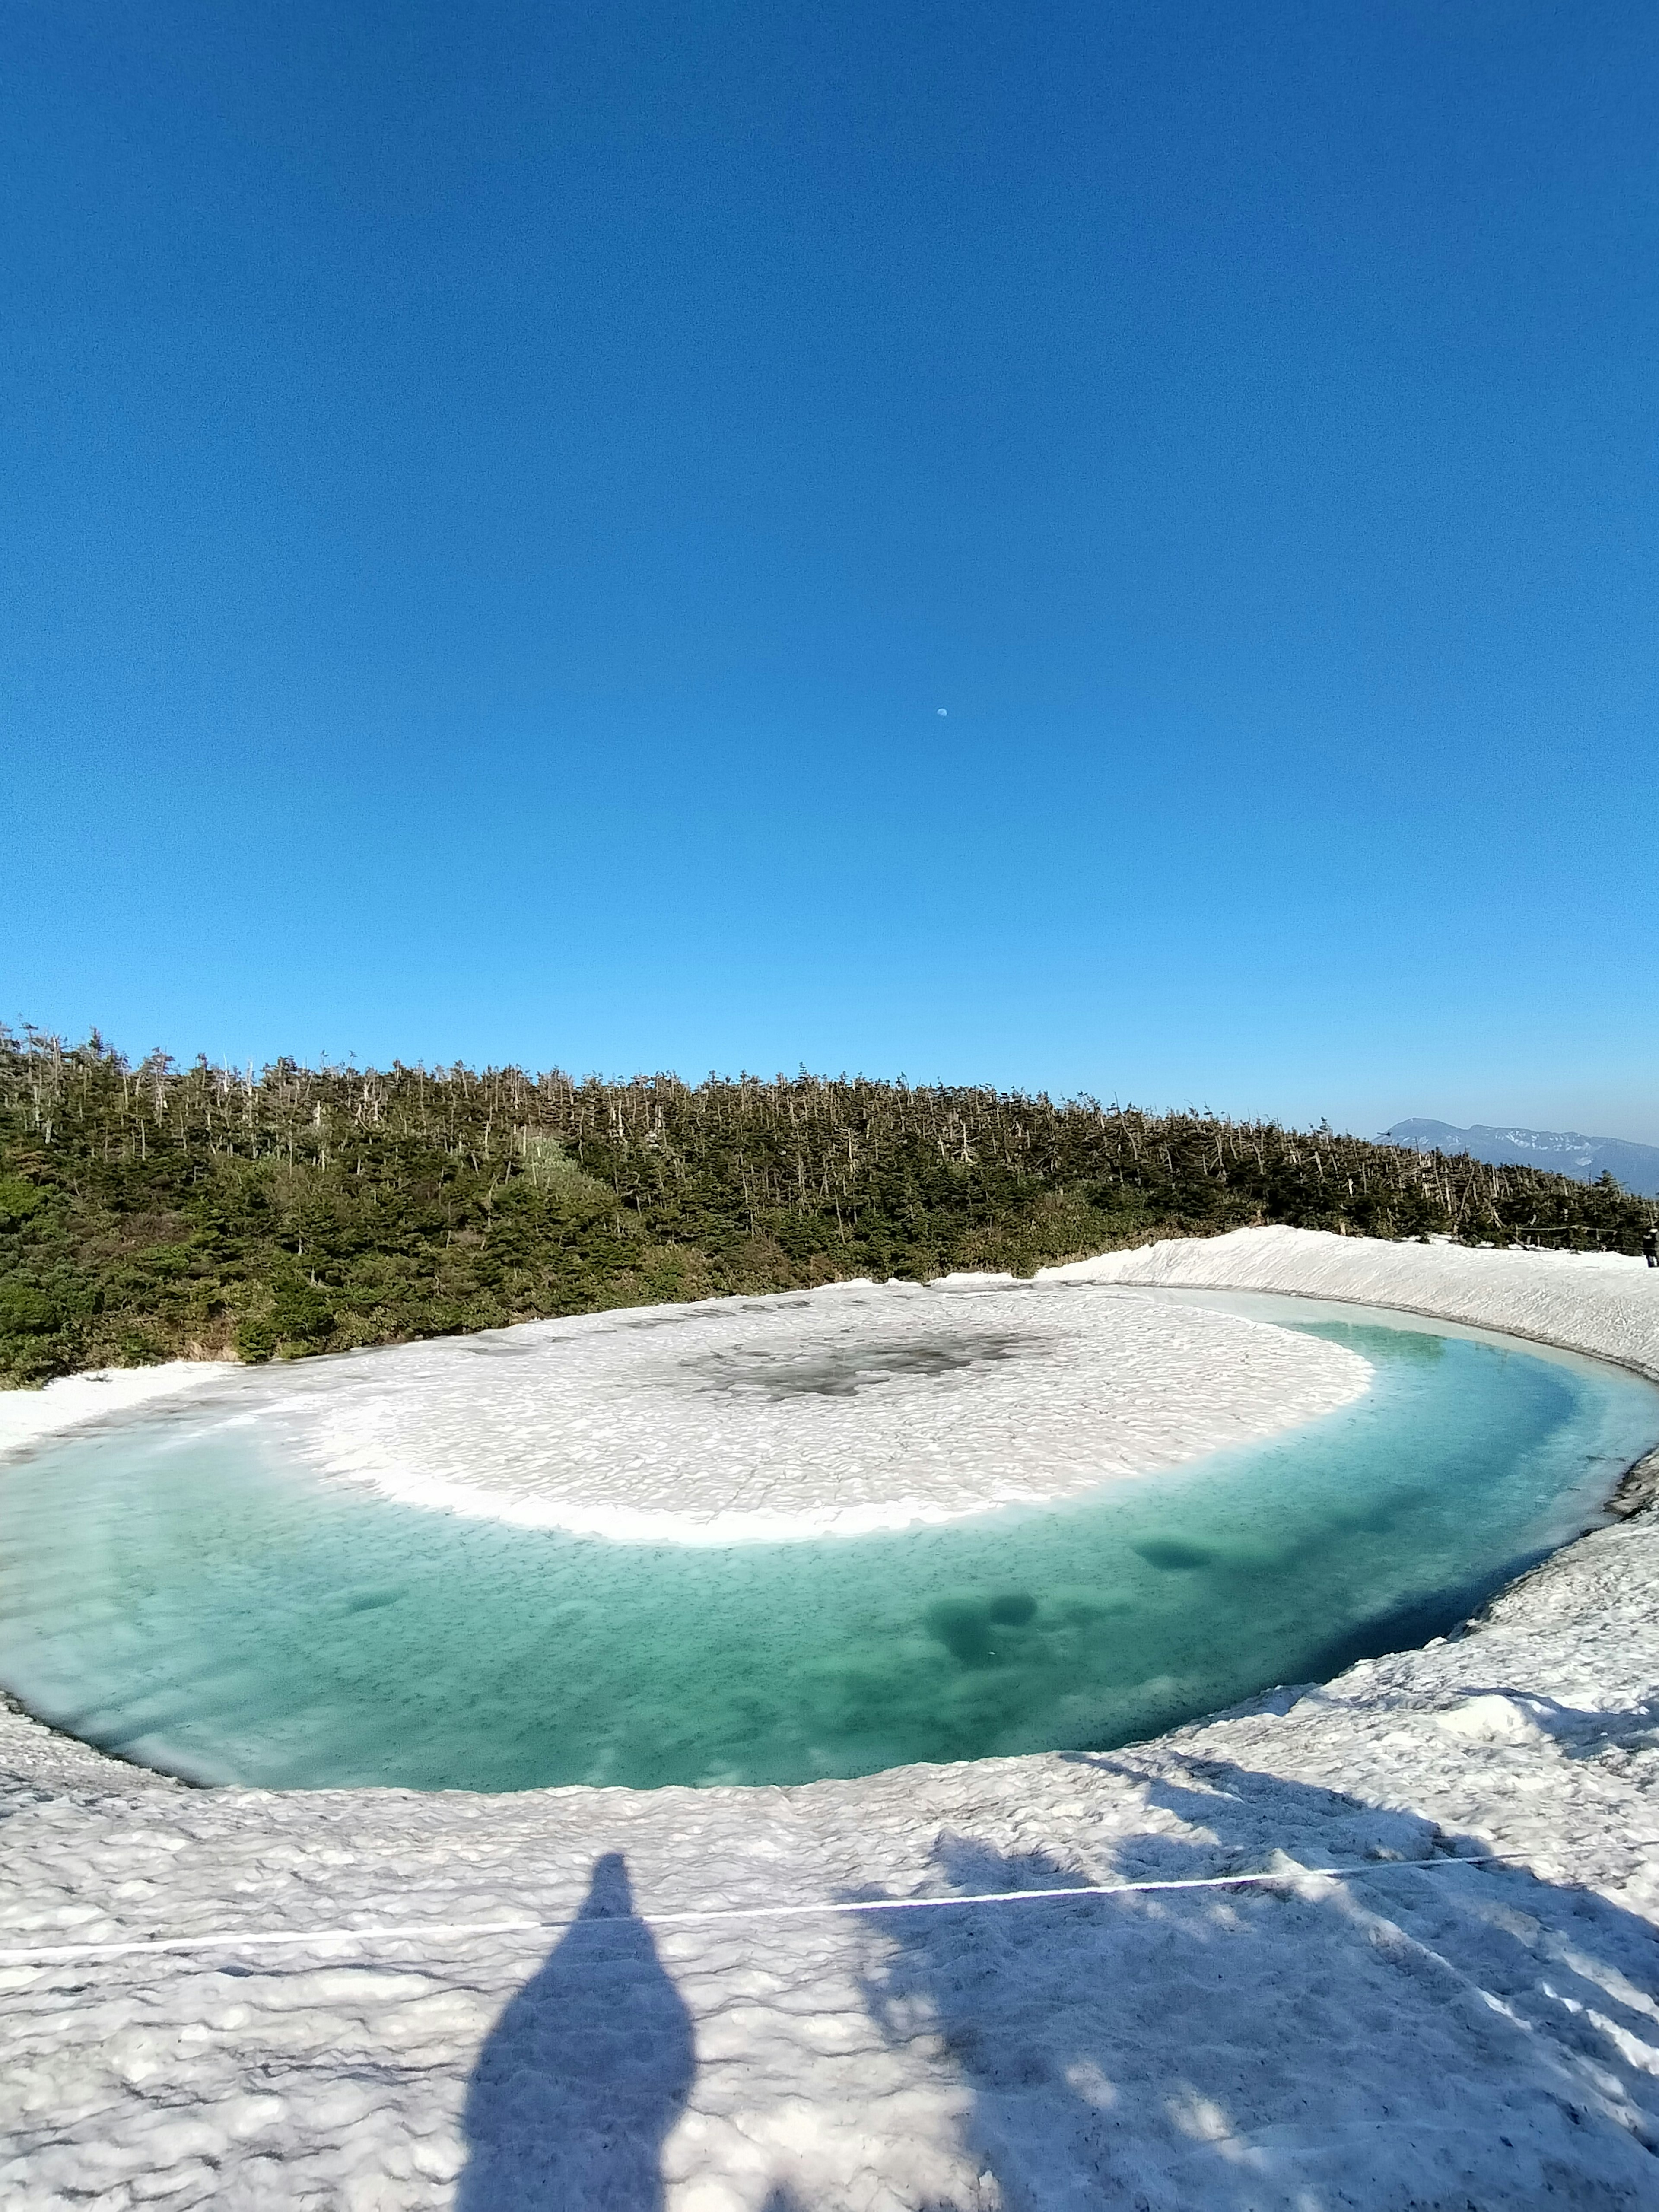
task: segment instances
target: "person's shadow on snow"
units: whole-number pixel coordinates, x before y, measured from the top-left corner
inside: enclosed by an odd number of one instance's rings
[[[690,2015],[659,1961],[648,1927],[635,1916],[624,1857],[610,1852],[595,1862],[581,1911],[532,1979],[511,2000],[483,2045],[470,2082],[461,2124],[469,2157],[454,2196],[455,2212],[659,2212],[663,2198],[661,2148],[684,2106],[696,2074]]]
[[[1073,2212],[1109,2203],[1134,2212],[1294,2212],[1294,2208],[1531,2208],[1547,2202],[1627,2212],[1659,2201],[1659,2081],[1649,2069],[1659,1986],[1659,1944],[1652,1924],[1597,1897],[1498,1869],[1418,1870],[1395,1863],[1473,1845],[1438,1835],[1427,1820],[1218,1761],[1188,1760],[1185,1778],[1139,1773],[1128,1759],[1079,1756],[1147,1784],[1147,1806],[1176,1815],[1187,1831],[1125,1838],[1114,1878],[1174,1883],[1265,1868],[1282,1848],[1304,1864],[1373,1863],[1376,1870],[1321,1893],[1170,1888],[1086,1899],[870,1914],[866,1993],[872,2018],[893,2043],[942,2045],[973,2098],[968,2131],[1007,2212]],[[1079,1875],[1042,1852],[1004,1854],[971,1838],[942,1835],[934,1855],[947,1890],[963,1895],[1071,1886]]]

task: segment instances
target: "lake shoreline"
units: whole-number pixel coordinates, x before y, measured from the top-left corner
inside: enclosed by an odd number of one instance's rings
[[[981,2177],[1013,2160],[1037,2202],[1142,2175],[1150,2202],[1227,2205],[1248,2179],[1264,2206],[1342,2186],[1360,2206],[1391,2212],[1409,2195],[1521,2207],[1555,2192],[1634,2212],[1650,2192],[1659,2112],[1659,1853],[1652,1844],[1659,1740],[1659,1513],[1646,1506],[1556,1551],[1455,1635],[1263,1696],[1115,1754],[1042,1753],[782,1788],[552,1789],[501,1797],[411,1791],[192,1790],[0,1712],[0,1752],[15,1808],[3,1943],[28,1948],[201,1936],[200,1955],[5,1966],[9,2072],[33,2118],[13,2130],[44,2194],[122,2169],[176,2185],[173,2203],[227,2202],[275,2169],[290,2201],[338,2199],[344,2171],[379,2204],[436,2209],[451,2203],[467,2083],[491,2024],[556,1940],[521,1930],[575,1915],[605,1854],[624,1856],[640,1913],[760,1910],[869,1895],[946,1898],[1067,1884],[1271,1874],[1268,1887],[1059,1904],[898,1915],[916,1934],[845,1917],[668,1925],[655,1942],[697,2039],[698,2072],[662,2160],[665,2207],[759,2212],[769,2201],[839,2208],[878,2185],[890,2203],[994,2204]],[[1177,1287],[1271,1291],[1386,1306],[1538,1340],[1659,1376],[1659,1276],[1629,1262],[1376,1244],[1313,1232],[1267,1230],[1092,1262]],[[340,2052],[374,2069],[374,2094],[342,2106]],[[152,2070],[134,2075],[119,2021],[142,2019]],[[298,1951],[237,1950],[237,1932],[290,1931]],[[1354,2160],[1376,2129],[1397,2151]],[[1376,1872],[1337,1881],[1309,1869],[1359,1865]],[[1494,1851],[1505,1863],[1437,1869]]]

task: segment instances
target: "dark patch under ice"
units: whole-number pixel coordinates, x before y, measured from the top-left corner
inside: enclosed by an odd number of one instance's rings
[[[1038,1354],[1052,1349],[1049,1340],[1032,1334],[965,1332],[899,1344],[878,1339],[828,1352],[790,1352],[753,1345],[712,1352],[684,1364],[683,1371],[703,1387],[737,1392],[754,1392],[776,1400],[799,1396],[843,1397],[902,1378],[939,1379],[1020,1356]]]

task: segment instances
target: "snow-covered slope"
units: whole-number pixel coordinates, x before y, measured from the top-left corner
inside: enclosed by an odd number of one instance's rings
[[[0,1454],[22,1447],[48,1434],[113,1416],[158,1399],[196,1392],[239,1371],[232,1363],[180,1361],[145,1367],[101,1370],[55,1380],[40,1390],[0,1389]]]
[[[1646,1513],[1584,1539],[1510,1592],[1476,1631],[1127,1751],[913,1770],[792,1790],[532,1793],[517,1798],[195,1791],[113,1764],[15,1715],[0,1715],[0,1758],[11,1774],[0,2074],[11,2158],[0,2179],[8,2206],[429,2207],[848,2212],[1120,2205],[1158,2212],[1425,2212],[1558,2205],[1645,2212],[1659,2194],[1659,1522]],[[1493,1328],[1516,1325],[1659,1372],[1659,1279],[1625,1263],[1389,1247],[1273,1231],[1114,1259],[1121,1279],[1197,1280],[1401,1304]],[[1109,1882],[1181,1884],[1261,1871],[1273,1882],[879,1911],[820,1908]],[[100,1954],[102,1943],[212,1936],[198,1949]],[[1480,1850],[1516,1854],[1508,1866],[1459,1863]]]
[[[1425,1245],[1275,1227],[1238,1231],[1215,1238],[1167,1241],[1042,1271],[1040,1279],[1170,1287],[1276,1291],[1404,1310],[1529,1338],[1613,1360],[1659,1380],[1659,1273],[1640,1260],[1621,1256],[1474,1249],[1440,1241]]]

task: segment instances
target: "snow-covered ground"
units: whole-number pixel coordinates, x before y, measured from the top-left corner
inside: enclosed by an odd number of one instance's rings
[[[106,1760],[16,1715],[0,1715],[0,1760],[9,1773],[0,2091],[12,2153],[0,2200],[25,2208],[103,2206],[579,2208],[769,2212],[1122,2205],[1152,2212],[1653,2206],[1659,2184],[1659,1520],[1647,1512],[1583,1539],[1510,1592],[1472,1633],[1292,1691],[1133,1750],[915,1769],[793,1790],[442,1795],[196,1791]],[[1534,1334],[1659,1373],[1659,1277],[1626,1262],[1478,1253],[1267,1231],[1094,1262],[1112,1279],[1346,1297]],[[1257,1872],[1273,1883],[852,1911],[820,1907],[1122,1882],[1182,1884]],[[100,1944],[197,1938],[201,1948],[100,1954]]]
[[[1405,1310],[1558,1345],[1659,1376],[1659,1273],[1640,1259],[1615,1255],[1473,1249],[1439,1239],[1429,1243],[1396,1243],[1278,1227],[1238,1231],[1213,1239],[1169,1241],[1042,1271],[1037,1280],[1277,1291]]]
[[[0,1390],[0,1455],[45,1437],[85,1423],[106,1419],[156,1401],[197,1393],[240,1372],[233,1363],[178,1361],[149,1367],[101,1370],[53,1381],[40,1390]]]

